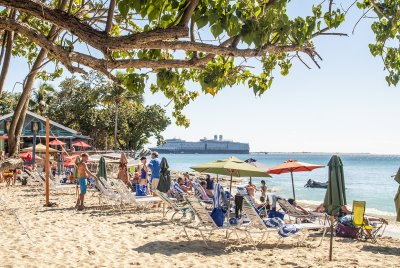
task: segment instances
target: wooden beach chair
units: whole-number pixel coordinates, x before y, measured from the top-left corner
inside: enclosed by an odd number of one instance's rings
[[[366,202],[364,201],[353,201],[353,224],[358,227],[359,227],[359,233],[358,237],[359,237],[366,240],[371,240],[372,244],[377,242],[376,237],[378,233],[384,225],[386,228],[386,224],[383,222],[373,222],[377,225],[373,226],[369,225],[369,221],[365,214]]]
[[[191,241],[186,229],[193,229],[199,231],[206,246],[208,247],[207,241],[209,241],[213,233],[218,230],[223,230],[227,232],[226,237],[226,242],[228,241],[230,236],[233,231],[239,239],[239,237],[236,232],[237,228],[236,226],[228,226],[230,225],[219,227],[217,226],[214,221],[211,217],[209,213],[199,200],[194,196],[185,195],[184,198],[188,203],[195,214],[197,219],[197,224],[193,225],[194,221],[187,225],[184,225],[184,231],[186,236],[189,241]],[[207,238],[204,234],[208,234]]]
[[[165,193],[161,192],[158,190],[154,190],[153,192],[156,196],[160,197],[163,203],[163,217],[165,218],[168,212],[172,210],[173,211],[174,211],[169,221],[173,221],[175,216],[179,213],[183,213],[181,218],[183,218],[187,215],[188,211],[191,215],[191,219],[195,220],[194,219],[194,212],[193,212],[188,204],[184,202],[180,204],[176,202],[176,200],[177,199],[173,200]]]

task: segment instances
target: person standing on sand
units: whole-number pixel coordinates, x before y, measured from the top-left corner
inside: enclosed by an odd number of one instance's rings
[[[151,180],[150,178],[151,189],[152,191],[157,189],[158,184],[159,180],[160,166],[161,161],[160,160],[158,157],[158,152],[152,152],[151,157],[152,159],[148,165],[149,168],[150,166],[151,172]]]
[[[93,177],[97,182],[98,178],[88,170],[87,166],[88,156],[86,153],[83,153],[81,162],[77,165],[78,171],[80,191],[80,195],[79,196],[76,204],[76,208],[79,210],[83,210],[84,208],[84,196],[86,193],[88,180],[89,176]]]
[[[260,188],[262,193],[262,197],[266,198],[264,197],[266,197],[267,186],[265,181],[263,180],[261,180],[261,184],[262,184],[261,188]]]

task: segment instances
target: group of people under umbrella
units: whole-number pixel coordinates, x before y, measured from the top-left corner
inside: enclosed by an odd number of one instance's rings
[[[265,167],[266,166],[260,163],[254,164],[258,161],[250,160],[244,162],[235,157],[231,157],[229,158],[192,167],[196,171],[204,173],[214,173],[214,174],[230,176],[229,191],[229,197],[232,193],[232,185],[233,177],[270,177],[270,174],[274,174],[291,173],[291,178],[293,195],[293,199],[295,199],[295,191],[293,177],[293,172],[310,171],[325,166],[300,162],[295,160],[288,160],[281,164],[271,168],[265,171],[259,168]],[[343,172],[343,165],[341,160],[337,155],[333,155],[328,164],[329,168],[329,178],[328,185],[323,205],[327,214],[332,217],[339,214],[339,210],[346,204],[345,186]],[[332,259],[333,225],[333,219],[331,218],[330,260]],[[228,208],[228,219],[230,219],[229,210]],[[230,197],[229,199],[228,207],[230,207]]]

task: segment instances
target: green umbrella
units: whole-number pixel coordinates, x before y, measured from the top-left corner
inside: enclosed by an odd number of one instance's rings
[[[160,164],[160,177],[157,189],[161,192],[167,193],[170,188],[171,183],[170,172],[168,169],[169,167],[168,163],[165,157],[163,157]]]
[[[231,177],[230,184],[229,193],[231,197],[232,189],[232,177],[272,177],[264,171],[237,158],[233,156],[226,159],[220,160],[192,167],[191,168],[196,171],[201,172],[211,173],[230,176]],[[230,216],[230,209],[228,209],[228,221]],[[229,197],[228,208],[230,208],[230,199]]]
[[[99,161],[99,167],[97,175],[97,177],[101,177],[105,179],[106,181],[107,179],[107,174],[106,165],[104,157],[101,157]]]
[[[397,214],[396,221],[400,221],[400,185],[397,192],[397,193],[394,199]],[[394,179],[396,181],[400,184],[400,167]]]
[[[345,186],[343,170],[343,165],[341,159],[337,155],[333,155],[328,164],[329,168],[329,178],[328,185],[324,201],[324,207],[329,215],[331,215],[331,221],[330,244],[330,251],[329,260],[332,261],[332,254],[333,232],[333,216],[339,215],[340,208],[346,204]]]

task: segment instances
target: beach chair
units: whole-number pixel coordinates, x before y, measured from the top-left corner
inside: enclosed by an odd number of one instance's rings
[[[105,200],[109,201],[109,204],[113,207],[111,208],[115,208],[115,205],[121,212],[121,208],[122,200],[121,195],[112,188],[108,181],[101,177],[98,177],[98,182],[95,186],[100,190],[99,201],[100,205],[102,205],[101,201]]]
[[[246,215],[250,222],[247,224],[243,224],[239,230],[244,231],[247,237],[256,249],[257,245],[261,243],[266,239],[267,239],[270,232],[278,232],[278,228],[273,228],[267,227],[265,223],[252,203],[250,198],[247,196],[243,196],[243,213]],[[257,244],[251,235],[256,233],[257,234],[263,234],[260,240]]]
[[[177,199],[173,200],[165,193],[161,192],[158,190],[154,190],[153,192],[156,196],[160,197],[164,205],[163,210],[163,217],[165,218],[169,211],[173,210],[174,212],[171,217],[169,221],[173,221],[175,216],[179,213],[183,213],[181,218],[183,218],[187,215],[188,211],[191,215],[191,218],[193,221],[195,216],[189,205],[185,203],[180,204],[176,202],[176,200]]]
[[[381,228],[385,225],[386,226],[387,225],[383,222],[374,222],[374,226],[370,225],[368,218],[369,217],[365,217],[365,213],[366,203],[365,201],[353,201],[353,224],[358,227],[359,227],[359,233],[358,237],[362,238],[366,240],[371,240],[373,244],[377,242],[376,237]]]
[[[194,222],[184,226],[184,231],[186,236],[189,241],[191,241],[187,231],[187,229],[193,229],[199,231],[206,246],[208,247],[207,241],[209,241],[213,233],[218,230],[223,230],[227,232],[226,237],[226,241],[228,241],[230,236],[233,231],[239,239],[239,237],[236,232],[237,228],[236,226],[232,226],[228,225],[226,226],[218,227],[213,220],[203,204],[194,196],[185,195],[184,198],[190,206],[192,210],[193,210],[198,220],[196,225],[190,225],[194,223]],[[209,236],[205,237],[205,235],[207,232]]]
[[[304,220],[308,220],[311,222],[313,222],[317,220],[321,220],[319,215],[309,214],[305,214],[292,205],[285,199],[278,199],[277,201],[283,211],[289,218],[289,219],[294,218],[295,223],[300,223]]]

